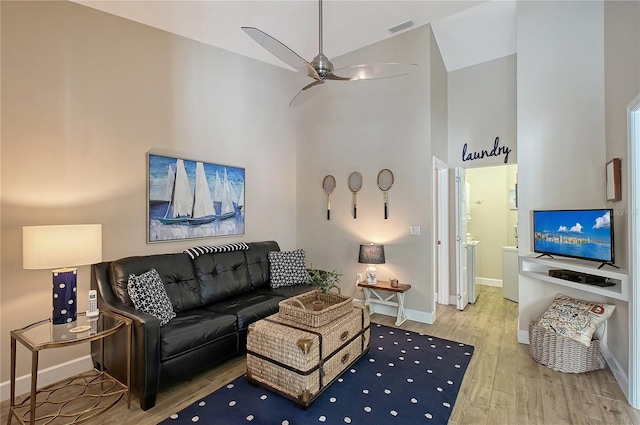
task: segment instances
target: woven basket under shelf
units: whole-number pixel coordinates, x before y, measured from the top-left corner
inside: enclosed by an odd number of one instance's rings
[[[351,297],[343,296],[339,294],[325,293],[319,290],[315,290],[284,300],[279,303],[279,315],[284,319],[291,320],[312,327],[320,327],[352,311],[353,306]],[[322,310],[314,311],[312,306],[312,302],[317,300],[325,302],[325,306]]]
[[[592,339],[590,347],[587,347],[581,343],[543,328],[536,322],[529,324],[529,345],[532,356],[537,362],[557,371],[569,373],[582,373],[602,369],[604,365],[600,349],[600,341],[596,338]]]

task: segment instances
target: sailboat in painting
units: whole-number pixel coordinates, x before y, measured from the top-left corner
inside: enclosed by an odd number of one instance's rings
[[[204,224],[212,221],[217,218],[215,213],[214,206],[206,176],[203,162],[197,162],[196,167],[196,175],[194,189],[194,197],[192,218],[188,220],[188,223],[193,225]]]
[[[226,168],[225,167],[223,179],[221,183],[220,200],[220,213],[218,217],[221,220],[233,217],[236,213],[233,200],[233,190],[229,181]]]
[[[194,189],[192,194],[183,160],[177,159],[175,171],[171,165],[168,167],[166,197],[169,201],[165,216],[158,220],[164,224],[180,224],[201,225],[217,220],[222,220],[232,217],[236,214],[233,198],[233,190],[229,181],[225,167],[223,179],[221,181],[217,172],[214,188],[214,198],[212,198],[203,163],[197,161]],[[219,214],[216,214],[215,204],[219,204]]]
[[[159,221],[164,224],[186,223],[191,216],[193,207],[193,199],[184,164],[183,159],[177,159],[175,169],[169,164],[167,179],[167,196],[169,203],[164,217],[159,218]]]

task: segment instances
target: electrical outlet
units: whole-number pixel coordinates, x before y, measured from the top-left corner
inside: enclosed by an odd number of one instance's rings
[[[361,273],[356,273],[356,284],[363,281],[363,274]]]

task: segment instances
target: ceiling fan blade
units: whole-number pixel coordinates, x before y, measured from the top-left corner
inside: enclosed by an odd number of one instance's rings
[[[358,80],[387,78],[400,76],[408,74],[417,64],[395,63],[379,63],[377,64],[366,64],[350,66],[337,69],[332,73],[334,78],[327,76],[328,79],[353,81]]]
[[[305,70],[310,77],[318,80],[320,78],[314,68],[309,63],[288,47],[274,38],[259,29],[252,27],[241,27],[241,29],[268,51],[290,66],[298,70]]]
[[[326,80],[318,80],[309,84],[302,88],[290,102],[289,105],[290,107],[294,106],[298,106],[304,103],[312,97],[312,96],[320,91],[319,89],[315,90],[308,90],[319,85],[321,88],[325,81]]]

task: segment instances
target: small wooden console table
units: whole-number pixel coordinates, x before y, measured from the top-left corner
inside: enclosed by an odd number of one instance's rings
[[[365,297],[365,304],[369,305],[374,304],[386,305],[398,308],[397,309],[397,319],[395,323],[398,326],[402,324],[408,319],[405,311],[404,304],[405,293],[411,288],[410,284],[399,283],[397,287],[392,287],[389,281],[379,281],[374,285],[369,284],[366,282],[359,282],[358,286],[363,288]],[[396,301],[391,300],[395,297]],[[384,291],[384,294],[379,293]]]

